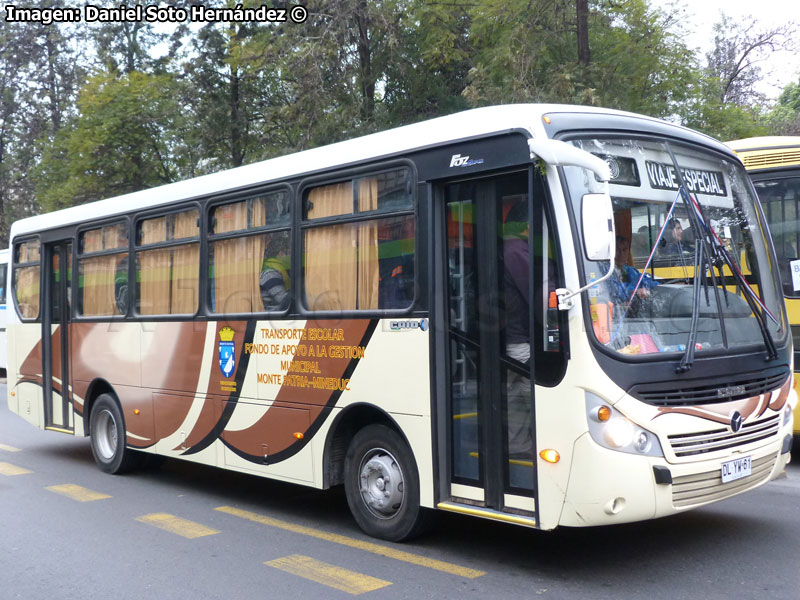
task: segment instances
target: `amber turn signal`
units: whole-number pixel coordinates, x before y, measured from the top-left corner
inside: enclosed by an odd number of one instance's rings
[[[554,449],[543,449],[539,454],[542,459],[547,462],[555,464],[555,463],[559,462],[560,458],[560,454]]]
[[[304,434],[301,432],[295,432],[293,435],[296,439],[301,440],[304,438]]]
[[[611,415],[611,411],[610,407],[604,405],[597,408],[597,418],[599,422],[606,422],[610,419]]]

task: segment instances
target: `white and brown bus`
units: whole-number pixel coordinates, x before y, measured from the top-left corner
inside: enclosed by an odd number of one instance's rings
[[[751,489],[779,475],[789,459],[793,405],[791,342],[774,254],[751,183],[730,149],[707,137],[654,119],[609,110],[552,105],[518,105],[478,109],[173,184],[22,220],[11,227],[12,287],[9,326],[9,407],[37,427],[90,437],[95,459],[103,471],[121,473],[149,452],[320,488],[343,484],[357,523],[372,536],[401,541],[419,531],[432,507],[540,528],[620,523],[669,515]],[[652,247],[659,248],[670,215],[678,214],[693,231],[692,269],[673,279],[630,276],[633,266],[644,272],[651,264],[616,266],[615,253],[649,215],[664,214]],[[758,293],[744,283],[742,259]]]

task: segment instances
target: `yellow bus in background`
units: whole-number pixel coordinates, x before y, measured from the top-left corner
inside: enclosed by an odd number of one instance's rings
[[[797,388],[799,363],[797,351],[800,346],[800,136],[773,136],[769,137],[756,137],[726,142],[741,159],[753,182],[763,207],[773,238],[786,301],[786,305],[794,342],[794,381]],[[796,411],[794,417],[794,433],[800,435],[800,411]]]

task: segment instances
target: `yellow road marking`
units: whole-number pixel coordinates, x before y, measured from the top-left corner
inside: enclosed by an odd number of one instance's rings
[[[391,585],[391,582],[379,579],[332,565],[301,555],[292,555],[263,563],[278,569],[353,595],[358,595]]]
[[[6,451],[9,452],[19,452],[20,450],[21,449],[12,446],[0,443],[0,450]]]
[[[343,545],[412,564],[471,579],[485,575],[484,571],[477,570],[464,567],[443,561],[432,559],[369,542],[363,541],[337,534],[330,533],[299,525],[294,524],[229,506],[222,506],[215,509],[215,510],[255,522],[312,537]]]
[[[72,484],[64,484],[60,485],[50,486],[45,489],[65,496],[80,502],[85,502],[111,498],[111,496],[103,493],[93,491],[78,485]]]
[[[11,476],[27,474],[31,473],[33,471],[5,462],[0,462],[0,475]]]
[[[189,539],[211,535],[219,533],[219,531],[194,522],[164,513],[155,513],[142,516],[136,518],[137,521],[153,525],[167,531]]]

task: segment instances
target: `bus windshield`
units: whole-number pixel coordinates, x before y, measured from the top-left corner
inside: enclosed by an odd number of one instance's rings
[[[785,331],[780,300],[781,292],[766,233],[742,168],[719,155],[664,141],[610,137],[572,140],[573,145],[607,160],[612,176],[609,186],[613,204],[616,233],[616,258],[612,276],[588,290],[593,337],[607,348],[621,355],[651,355],[657,353],[723,352],[757,344],[772,348],[772,339],[782,337]],[[583,194],[601,192],[603,186],[585,169],[570,167],[565,169],[574,215],[579,216]],[[587,284],[609,271],[609,264],[582,259]]]

